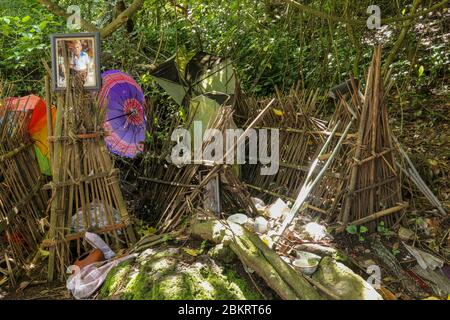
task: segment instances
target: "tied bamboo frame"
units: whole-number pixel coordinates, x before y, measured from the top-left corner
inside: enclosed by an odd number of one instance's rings
[[[44,216],[49,194],[41,190],[44,180],[37,161],[33,143],[27,129],[32,114],[25,109],[20,109],[10,101],[2,99],[10,94],[10,87],[0,82],[0,219],[0,230],[2,253],[3,257],[7,263],[10,274],[10,279],[14,283],[15,276],[24,269],[27,273],[30,269],[30,263],[44,235],[44,231],[41,227],[40,221]]]
[[[49,185],[53,191],[51,207],[49,235],[45,245],[49,247],[48,280],[53,280],[56,273],[63,280],[66,269],[74,259],[72,255],[70,245],[72,241],[76,242],[76,248],[77,256],[81,255],[81,244],[84,233],[79,230],[97,231],[103,235],[107,244],[115,248],[133,244],[136,240],[132,226],[131,218],[128,213],[119,185],[117,173],[101,136],[103,135],[102,127],[104,115],[104,109],[100,109],[93,96],[84,90],[81,83],[72,83],[73,79],[69,77],[67,89],[64,93],[57,93],[56,100],[57,110],[54,136],[49,139],[52,144],[52,158],[53,180]],[[63,47],[66,66],[67,68],[67,52]]]

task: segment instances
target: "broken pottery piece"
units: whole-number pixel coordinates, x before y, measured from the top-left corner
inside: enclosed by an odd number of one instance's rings
[[[312,275],[313,279],[317,281],[340,298],[344,300],[383,300],[382,296],[368,283],[360,276],[356,274],[349,268],[343,264],[335,261],[330,257],[324,257],[320,262],[317,271]]]
[[[248,219],[247,215],[241,213],[238,213],[231,215],[227,218],[227,222],[231,223],[235,223],[240,225],[244,225],[247,221]]]
[[[264,211],[266,208],[266,206],[263,200],[260,199],[255,197],[251,197],[251,200],[255,207],[258,211]]]
[[[315,222],[311,222],[301,227],[301,233],[302,237],[306,240],[315,241],[320,241],[327,237],[328,237],[325,226],[322,225]]]
[[[290,210],[286,203],[281,199],[279,197],[274,203],[270,205],[267,209],[268,216],[272,219],[278,219],[281,217],[285,218],[284,217],[288,215]]]
[[[260,216],[255,219],[254,227],[254,231],[258,233],[263,234],[267,232],[268,230],[268,221],[263,217]]]
[[[293,262],[294,267],[300,271],[301,272],[307,275],[311,275],[317,270],[321,257],[315,254],[304,251],[298,251],[297,254],[297,258]]]

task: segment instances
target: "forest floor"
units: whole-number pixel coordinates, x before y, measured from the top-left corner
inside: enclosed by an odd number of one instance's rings
[[[442,95],[433,95],[413,103],[423,106],[422,112],[414,112],[410,100],[403,104],[403,112],[396,111],[391,118],[391,123],[393,131],[403,145],[425,180],[447,209],[450,209],[450,120],[449,115],[450,105],[446,96]],[[404,188],[404,197],[413,204],[402,218],[401,227],[410,230],[413,235],[415,246],[438,256],[449,265],[450,249],[450,218],[442,216],[435,210],[431,206],[423,196],[417,192],[409,193],[410,187],[406,184]],[[402,267],[408,269],[416,263],[401,244],[401,240],[398,235],[398,227],[393,230],[387,230],[369,235],[363,235],[363,239],[344,233],[327,242],[327,246],[335,247],[343,252],[353,260],[356,266],[353,270],[364,278],[368,278],[367,266],[377,264],[377,257],[367,240],[371,237],[379,238],[384,245],[394,254]],[[60,300],[73,299],[66,288],[64,282],[57,281],[50,283],[45,283],[46,273],[45,260],[34,272],[30,279],[23,279],[14,286],[3,285],[0,289],[0,299],[38,300],[43,299],[56,299]],[[412,299],[402,286],[401,281],[388,271],[382,268],[382,284],[397,299]],[[424,297],[434,295],[424,283],[418,283]],[[244,278],[249,277],[240,263],[235,272]],[[257,278],[258,287],[264,287],[264,282]],[[267,288],[262,289],[267,292]]]

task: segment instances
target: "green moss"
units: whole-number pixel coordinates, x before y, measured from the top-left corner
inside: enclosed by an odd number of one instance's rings
[[[215,289],[209,281],[202,275],[202,271],[198,269],[194,269],[184,273],[184,281],[185,285],[189,288],[190,295],[191,295],[190,299],[197,300],[211,300],[215,299],[215,295],[216,293]]]
[[[147,272],[145,272],[145,268],[141,268],[139,271],[126,286],[121,297],[124,300],[144,300],[149,299],[148,293],[151,288],[151,280],[148,276]]]
[[[99,298],[105,298],[109,296],[114,295],[116,291],[120,288],[122,284],[126,281],[127,275],[131,269],[132,266],[130,261],[128,260],[120,263],[109,272],[102,287],[100,291]]]
[[[155,255],[148,261],[142,265],[137,275],[133,276],[132,278],[125,287],[122,298],[128,300],[150,300],[154,299],[154,289],[155,285],[160,279],[173,272],[176,267],[176,260],[170,258],[165,255]]]
[[[248,283],[247,281],[243,279],[234,271],[230,269],[226,269],[228,270],[225,270],[224,275],[229,282],[232,283],[238,287],[242,293],[245,299],[250,300],[261,300],[262,298],[260,294],[255,291],[254,290]]]
[[[314,273],[313,278],[329,289],[343,300],[353,300],[378,299],[382,297],[361,277],[353,272],[352,270],[341,263],[335,261],[330,257],[324,257],[320,262],[318,270]]]
[[[230,248],[229,246],[224,246],[223,244],[219,244],[209,250],[208,253],[209,256],[214,259],[222,262],[225,264],[230,264],[234,262],[237,258],[235,254]]]
[[[185,254],[180,250],[166,250],[140,256],[133,265],[129,262],[120,264],[110,272],[101,291],[100,298],[106,298],[117,294],[121,299],[134,300],[177,300],[246,299],[260,299],[260,296],[253,292],[245,280],[240,278],[236,273],[230,270],[224,273],[207,256],[199,256],[196,263],[192,263],[192,257]]]
[[[192,299],[192,294],[190,293],[190,289],[185,283],[185,274],[172,274],[165,277],[154,286],[152,290],[153,299],[164,300],[188,300]]]

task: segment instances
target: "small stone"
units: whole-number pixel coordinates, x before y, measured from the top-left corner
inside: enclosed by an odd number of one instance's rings
[[[371,252],[371,250],[369,249],[365,249],[364,252],[365,253],[367,254]]]

